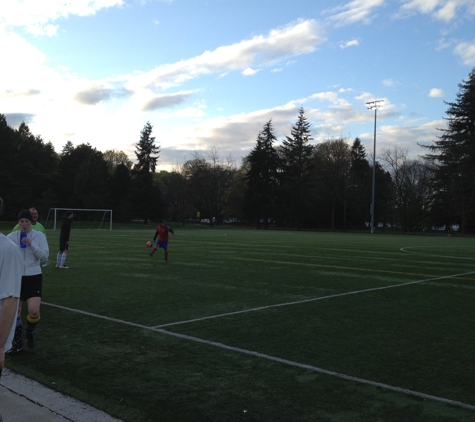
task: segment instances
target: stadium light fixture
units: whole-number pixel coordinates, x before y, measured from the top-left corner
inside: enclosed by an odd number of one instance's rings
[[[371,213],[371,234],[375,233],[374,232],[374,220],[375,198],[375,184],[376,166],[375,168],[376,160],[376,133],[377,111],[378,107],[382,107],[382,103],[384,103],[384,100],[373,100],[375,101],[366,102],[367,109],[372,110],[373,108],[375,112],[374,125],[374,136],[373,159],[373,163],[372,186],[372,199],[370,211]]]

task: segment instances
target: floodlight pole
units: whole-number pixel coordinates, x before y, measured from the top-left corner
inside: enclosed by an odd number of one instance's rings
[[[375,199],[375,189],[376,167],[376,130],[377,114],[377,110],[378,106],[381,107],[385,100],[375,100],[366,103],[367,109],[372,110],[373,108],[375,112],[374,125],[374,135],[373,158],[373,162],[372,185],[372,194],[371,211],[370,209],[371,215],[371,234],[375,233],[374,232],[374,228],[375,220],[374,222]]]

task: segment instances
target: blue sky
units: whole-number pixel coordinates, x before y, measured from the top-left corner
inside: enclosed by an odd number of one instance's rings
[[[68,140],[75,145],[88,142],[101,151],[111,149],[122,150],[135,160],[134,147],[146,122],[150,122],[161,152],[157,170],[170,170],[199,154],[206,157],[214,150],[222,160],[232,158],[238,166],[254,146],[259,131],[271,118],[279,141],[288,135],[302,106],[312,128],[313,144],[337,137],[362,140],[369,155],[373,150],[374,111],[367,110],[366,101],[384,99],[384,107],[378,111],[377,129],[378,153],[389,147],[406,149],[413,157],[425,152],[417,145],[432,143],[445,125],[446,101],[455,101],[459,83],[466,79],[475,64],[475,0],[356,0],[352,1],[306,0],[10,0],[1,6],[0,41],[3,59],[0,68],[0,111],[14,128],[24,120],[33,133],[53,143],[58,153]]]

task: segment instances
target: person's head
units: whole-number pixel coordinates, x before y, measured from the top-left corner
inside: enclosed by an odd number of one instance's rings
[[[35,207],[31,207],[30,209],[29,207],[29,211],[31,212],[33,219],[32,223],[35,224],[37,222],[38,218],[38,212]]]
[[[28,209],[24,209],[26,210],[21,210],[18,215],[18,223],[20,227],[20,229],[28,231],[31,230],[31,225],[33,222],[33,217],[31,213]]]
[[[66,218],[71,219],[75,216],[74,215],[72,211],[68,211],[67,213],[66,211]]]
[[[164,221],[161,219],[159,220],[158,221],[159,225],[162,225],[160,226],[164,225]]]

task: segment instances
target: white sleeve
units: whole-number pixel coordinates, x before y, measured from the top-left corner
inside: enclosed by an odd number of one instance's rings
[[[46,238],[44,234],[38,231],[34,231],[35,235],[34,238],[34,242],[32,242],[31,247],[32,250],[36,257],[42,260],[44,260],[48,259],[49,255],[49,247]]]

